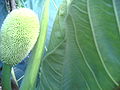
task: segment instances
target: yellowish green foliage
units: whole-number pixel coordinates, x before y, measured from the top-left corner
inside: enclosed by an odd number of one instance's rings
[[[37,39],[39,32],[39,21],[37,16],[32,10],[25,8],[21,8],[19,9],[13,10],[6,18],[3,23],[1,29],[0,33],[1,37],[0,48],[0,57],[1,61],[2,61],[7,64],[12,65],[18,64],[22,60],[25,58],[33,47]]]

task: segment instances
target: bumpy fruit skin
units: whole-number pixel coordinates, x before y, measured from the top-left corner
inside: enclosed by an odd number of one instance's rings
[[[25,8],[21,8],[19,9],[13,10],[6,18],[3,23],[1,28],[0,35],[1,38],[0,43],[0,60],[7,64],[12,65],[18,64],[22,60],[25,58],[33,47],[35,43],[37,40],[37,38],[39,34],[39,24],[40,26],[39,21],[37,16],[32,10]]]

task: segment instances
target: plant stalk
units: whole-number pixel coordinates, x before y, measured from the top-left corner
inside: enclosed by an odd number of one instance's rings
[[[11,79],[10,78],[11,74],[11,70],[12,66],[5,64],[3,64],[2,75],[2,90],[12,90],[11,87]]]
[[[21,85],[20,90],[35,90],[35,85],[36,87],[35,83],[36,85],[36,80],[38,75],[39,69],[41,62],[41,61],[44,51],[46,38],[48,26],[49,14],[49,1],[51,0],[45,0],[45,4],[43,14],[41,23],[41,27],[40,30],[41,28],[40,34],[38,38],[38,40],[32,52],[32,56],[29,58],[31,58],[26,70],[23,80]]]

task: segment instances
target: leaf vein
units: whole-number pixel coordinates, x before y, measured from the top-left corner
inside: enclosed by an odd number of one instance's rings
[[[85,63],[92,74],[100,90],[102,90],[102,89],[97,79],[95,74],[94,73],[94,72],[87,61],[87,60],[83,52],[81,47],[78,42],[77,36],[76,32],[77,34],[76,29],[76,28],[73,18],[72,20],[72,16],[70,14],[73,24],[73,25],[75,32],[75,37],[76,43],[79,49],[79,50],[83,57],[83,59],[85,62]]]
[[[93,26],[91,18],[91,15],[89,7],[89,1],[91,0],[88,0],[87,4],[88,2],[88,6],[87,7],[89,20],[92,32],[94,41],[95,43],[96,49],[98,53],[100,60],[101,61],[104,68],[106,72],[110,78],[115,84],[116,86],[120,86],[119,85],[114,79],[111,75],[106,66],[103,59],[100,51],[99,48],[96,38],[95,32]]]

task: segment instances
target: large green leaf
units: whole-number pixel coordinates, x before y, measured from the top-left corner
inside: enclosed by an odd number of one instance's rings
[[[119,57],[120,51],[120,17],[120,0],[64,0],[63,4],[62,4],[55,21],[53,28],[52,34],[49,45],[47,54],[44,58],[40,69],[41,70],[40,77],[40,90],[115,90],[120,89],[119,87],[120,83],[120,55]]]

